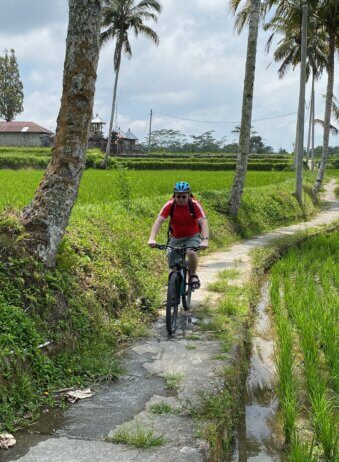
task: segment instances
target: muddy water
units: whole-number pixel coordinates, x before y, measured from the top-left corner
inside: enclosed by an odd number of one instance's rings
[[[268,283],[263,286],[261,300],[257,307],[257,319],[253,336],[253,346],[250,364],[250,369],[243,398],[244,406],[237,431],[236,450],[232,462],[256,462],[283,461],[283,456],[282,448],[283,436],[278,422],[277,413],[278,402],[274,392],[274,387],[276,371],[274,362],[273,337],[270,320],[267,310],[269,300]]]

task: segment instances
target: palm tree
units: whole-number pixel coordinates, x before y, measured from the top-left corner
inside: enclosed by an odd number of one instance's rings
[[[274,52],[273,57],[275,62],[281,62],[278,72],[279,77],[283,78],[290,67],[294,70],[300,63],[301,55],[301,13],[299,5],[292,4],[293,12],[289,16],[287,21],[285,17],[280,15],[274,15],[269,22],[264,25],[264,30],[271,30],[273,31],[266,44],[266,51],[269,52],[274,38],[276,34],[282,35]],[[307,50],[306,73],[306,81],[312,74],[312,79],[310,103],[309,126],[308,138],[306,156],[309,157],[310,144],[312,139],[312,167],[314,164],[314,118],[315,110],[314,106],[315,84],[315,80],[319,79],[326,65],[326,47],[327,49],[326,35],[324,29],[320,27],[318,23],[311,14],[308,23],[308,39]],[[295,149],[295,160],[296,162],[297,144],[296,138]],[[299,132],[297,126],[296,134]]]
[[[327,161],[330,129],[331,123],[331,113],[333,102],[334,70],[335,52],[338,48],[339,42],[338,38],[339,34],[339,4],[337,0],[317,0],[316,16],[320,24],[322,24],[327,34],[328,40],[327,67],[328,78],[327,85],[325,109],[323,139],[323,145],[322,156],[318,173],[317,178],[313,186],[312,190],[315,195],[320,191],[324,177]]]
[[[251,0],[249,12],[249,26],[246,63],[245,68],[245,74],[242,105],[242,112],[239,141],[239,149],[236,166],[236,171],[231,190],[228,206],[229,214],[236,217],[240,206],[244,186],[246,177],[250,143],[250,135],[252,115],[253,95],[253,90],[255,75],[256,56],[258,32],[259,25],[261,0]],[[240,0],[231,0],[231,8],[235,12],[239,6]]]
[[[102,23],[103,30],[101,34],[100,41],[101,46],[114,39],[116,40],[114,55],[114,64],[115,78],[112,107],[106,151],[103,164],[106,168],[111,145],[113,122],[116,105],[117,88],[122,54],[123,51],[130,59],[132,56],[132,51],[128,31],[133,30],[136,37],[141,33],[158,45],[159,39],[157,33],[148,26],[144,24],[144,21],[152,20],[157,22],[157,13],[161,13],[161,4],[156,0],[142,0],[138,3],[133,0],[104,0]]]
[[[69,0],[69,22],[66,45],[66,53],[64,66],[63,89],[60,109],[57,121],[56,135],[50,163],[30,205],[24,209],[21,220],[27,231],[27,249],[47,266],[51,267],[55,264],[58,247],[66,229],[73,206],[76,199],[80,182],[85,166],[85,156],[88,138],[88,133],[92,112],[99,52],[99,44],[102,0]]]

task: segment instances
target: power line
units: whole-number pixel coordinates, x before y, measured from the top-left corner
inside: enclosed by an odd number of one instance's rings
[[[155,110],[153,110],[153,113],[156,113],[162,115],[166,117],[178,119],[186,121],[194,122],[198,123],[219,124],[238,124],[241,122],[239,121],[215,121],[199,120],[186,118],[178,116],[172,115]],[[253,120],[252,122],[256,122],[275,119],[297,114],[296,110],[295,112],[287,113],[279,115],[263,118]]]

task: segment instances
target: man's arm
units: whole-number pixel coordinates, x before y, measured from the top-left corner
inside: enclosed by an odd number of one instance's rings
[[[148,243],[150,247],[155,247],[156,243],[156,237],[163,223],[166,219],[159,215],[155,221],[152,227]]]
[[[209,230],[207,219],[204,217],[203,217],[198,220],[201,230],[200,235],[201,233],[202,241],[200,247],[205,248],[209,247],[208,246]]]

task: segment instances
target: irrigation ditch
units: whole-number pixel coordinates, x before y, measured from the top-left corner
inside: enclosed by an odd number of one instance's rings
[[[180,328],[175,338],[169,339],[165,333],[163,313],[150,329],[149,336],[132,345],[121,353],[121,363],[126,372],[114,383],[95,387],[95,396],[65,410],[46,412],[38,422],[16,433],[17,445],[8,451],[0,453],[0,460],[6,461],[37,462],[49,460],[53,462],[100,461],[166,462],[175,460],[179,462],[226,461],[268,461],[283,460],[283,439],[280,427],[275,417],[278,404],[274,392],[274,368],[272,338],[266,306],[268,301],[266,275],[267,270],[289,247],[317,233],[338,227],[339,203],[334,197],[335,180],[326,185],[327,208],[310,221],[282,228],[234,245],[228,251],[215,253],[201,259],[200,274],[202,289],[194,294],[194,304],[192,312],[182,315]],[[236,447],[231,446],[236,434]]]

